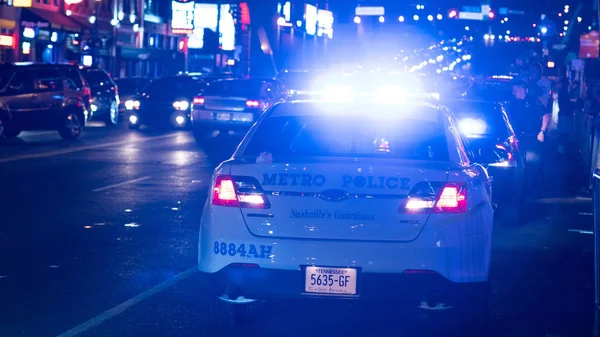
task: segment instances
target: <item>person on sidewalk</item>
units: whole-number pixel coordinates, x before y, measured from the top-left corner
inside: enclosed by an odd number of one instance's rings
[[[519,83],[513,84],[513,91],[514,99],[511,103],[511,117],[514,129],[518,136],[520,151],[525,162],[525,191],[529,193],[529,197],[536,196],[540,196],[542,188],[543,174],[542,169],[544,149],[543,144],[546,138],[546,134],[551,117],[550,95],[543,89],[538,86],[530,86],[527,88],[525,84]]]

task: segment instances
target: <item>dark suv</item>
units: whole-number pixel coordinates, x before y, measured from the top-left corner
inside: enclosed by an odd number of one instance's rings
[[[85,125],[91,101],[90,89],[86,85],[78,68],[72,65],[18,63],[14,64],[0,64],[0,138],[13,138],[18,136],[22,130],[57,130],[62,138],[71,140],[79,137]]]
[[[91,113],[90,118],[92,120],[104,121],[107,126],[112,126],[117,124],[119,120],[119,100],[118,89],[116,84],[107,72],[99,68],[85,67],[81,67],[82,74],[87,83],[90,87],[92,95]]]

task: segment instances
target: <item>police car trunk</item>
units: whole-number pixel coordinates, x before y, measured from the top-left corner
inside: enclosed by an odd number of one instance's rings
[[[467,200],[461,185],[448,183],[450,149],[446,137],[453,134],[446,130],[445,115],[433,107],[417,105],[400,105],[380,106],[348,104],[299,103],[277,106],[267,113],[253,128],[237,150],[230,164],[230,174],[216,177],[212,204],[239,207],[248,229],[255,236],[272,238],[330,240],[411,241],[416,239],[432,215],[438,213],[454,213],[463,211]]]

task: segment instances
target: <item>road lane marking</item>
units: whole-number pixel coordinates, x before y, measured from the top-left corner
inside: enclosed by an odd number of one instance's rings
[[[583,234],[588,234],[593,235],[594,233],[593,231],[585,230],[574,229],[570,229],[567,231],[572,232]]]
[[[171,134],[151,137],[146,137],[139,139],[118,141],[109,143],[99,144],[69,148],[59,150],[37,153],[20,155],[12,157],[4,158],[0,158],[0,163],[4,163],[28,159],[40,158],[53,156],[83,151],[93,149],[103,148],[113,146],[133,144],[151,140],[155,140],[169,138],[174,138],[180,135],[178,133]]]
[[[148,298],[153,296],[171,287],[180,281],[188,277],[197,271],[197,267],[195,266],[175,276],[171,279],[165,281],[112,308],[69,330],[57,336],[60,337],[74,337],[82,334],[94,327],[124,312],[133,306]]]
[[[152,178],[150,176],[146,176],[141,178],[140,178],[123,182],[111,185],[106,186],[92,190],[92,192],[98,192],[121,186],[134,183]]]

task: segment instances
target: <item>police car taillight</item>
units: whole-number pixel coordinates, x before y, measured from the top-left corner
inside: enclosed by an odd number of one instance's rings
[[[216,178],[213,190],[212,201],[212,205],[246,208],[269,208],[270,206],[268,199],[257,180],[251,177],[245,177],[221,175]]]
[[[423,182],[416,185],[399,207],[399,212],[403,213],[422,214],[429,214],[462,213],[466,212],[467,206],[467,189],[465,184],[461,183],[447,183]]]

